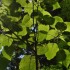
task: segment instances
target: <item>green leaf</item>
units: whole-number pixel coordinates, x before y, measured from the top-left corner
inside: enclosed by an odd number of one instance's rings
[[[39,6],[38,10],[39,8],[39,12],[40,10],[43,15],[47,15],[51,16],[51,14],[47,11],[46,11]]]
[[[33,56],[27,55],[26,54],[20,62],[19,66],[19,70],[36,70],[35,65],[35,57]]]
[[[37,53],[38,55],[42,55],[46,53],[47,52],[47,48],[46,44],[42,45],[37,46]]]
[[[47,33],[43,31],[39,32],[38,31],[38,35],[37,39],[38,37],[38,42],[39,42],[43,41],[46,37],[46,35]]]
[[[2,34],[0,36],[0,44],[3,46],[10,46],[12,44],[13,40],[14,39],[9,38],[6,36]]]
[[[49,16],[50,15],[45,15],[43,16],[43,20],[44,20],[46,24],[50,25],[54,24],[55,19],[54,18]]]
[[[49,30],[46,37],[46,40],[50,40],[58,36],[58,31],[53,29],[51,30]]]
[[[26,49],[27,45],[26,44],[21,42],[22,43],[18,44],[18,47],[23,48],[21,49]]]
[[[67,24],[67,28],[68,29],[64,30],[70,32],[70,22],[65,22],[66,26]]]
[[[2,0],[2,3],[7,6],[10,6],[13,2],[15,0]]]
[[[29,14],[25,15],[22,21],[22,24],[21,24],[24,29],[24,26],[29,27],[33,24],[33,22],[29,15],[27,15]]]
[[[58,23],[54,26],[59,30],[62,30],[60,31],[66,30],[67,26],[64,22],[56,22]]]
[[[62,49],[58,51],[56,55],[56,59],[59,64],[61,62],[62,64],[62,60],[63,62],[66,58],[66,55],[64,49],[63,51]]]
[[[22,31],[19,32],[18,35],[23,36],[25,36],[27,34],[27,30],[25,26],[24,26]]]
[[[7,46],[6,45],[2,51],[3,58],[4,56],[6,59],[11,61],[14,50],[14,47],[12,46],[9,47]]]
[[[67,45],[70,46],[70,42],[67,42]]]
[[[63,22],[63,19],[62,18],[58,16],[57,16],[52,17],[56,20],[55,21],[53,25],[50,26],[54,28],[55,28],[56,23],[59,22]]]
[[[56,55],[56,54],[59,50],[58,45],[55,43],[48,43],[47,46],[47,53],[46,51],[45,55],[49,61],[50,60],[53,59]]]
[[[63,64],[67,69],[70,64],[70,52],[68,50],[64,49],[66,56],[66,58],[63,62]]]
[[[7,66],[8,66],[8,64],[10,61],[5,58],[1,56],[0,57],[0,70],[6,70]]]
[[[23,0],[16,0],[16,2],[17,2],[23,7],[27,5],[26,0],[21,1]]]
[[[33,7],[32,3],[28,3],[24,8],[24,12],[28,13],[30,16],[33,11]]]
[[[3,57],[4,57],[9,60],[11,60],[11,57],[7,54],[5,50],[2,51]]]
[[[48,32],[49,30],[49,25],[47,25],[39,24],[38,29],[40,31],[44,31]]]
[[[61,8],[58,2],[55,2],[53,5],[53,10],[55,10],[59,8]]]
[[[63,49],[66,45],[67,47],[67,42],[62,40],[60,40],[59,42],[58,40],[58,45],[60,49]]]

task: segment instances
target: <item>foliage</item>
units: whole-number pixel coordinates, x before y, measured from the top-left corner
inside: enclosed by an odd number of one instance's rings
[[[39,70],[59,70],[69,69],[70,63],[70,29],[69,15],[70,13],[69,8],[70,0],[65,0],[60,2],[60,0],[32,0],[34,1],[30,0],[2,0],[2,4],[0,6],[0,49],[3,48],[0,55],[0,70],[5,70],[5,69],[9,70],[8,67],[8,66],[11,61],[11,66],[12,65],[17,67],[14,68],[10,70],[36,70],[36,56],[38,61],[38,66]],[[25,56],[21,59],[19,59],[19,57],[22,54]],[[13,61],[15,62],[12,63],[12,61]],[[37,56],[36,54],[37,51]],[[2,66],[3,65],[5,66]]]

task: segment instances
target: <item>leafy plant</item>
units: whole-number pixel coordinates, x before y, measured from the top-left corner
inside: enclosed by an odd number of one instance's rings
[[[69,28],[70,22],[67,21],[65,22],[65,13],[63,16],[63,13],[57,13],[61,8],[65,10],[66,8],[64,7],[68,5],[66,3],[69,1],[65,1],[64,0],[64,4],[63,1],[62,0],[59,4],[60,1],[58,0],[57,1],[55,0],[52,1],[52,0],[33,0],[2,0],[0,8],[0,47],[1,51],[0,58],[0,70],[6,70],[4,69],[11,70],[52,70],[50,69],[55,70],[61,69],[59,70],[69,69],[70,61],[70,48],[69,50],[70,44],[70,26]],[[19,57],[23,55],[23,58]],[[69,18],[70,17],[66,17],[68,20]],[[62,3],[63,3],[62,5],[61,7],[61,3]],[[5,66],[2,66],[3,65]]]

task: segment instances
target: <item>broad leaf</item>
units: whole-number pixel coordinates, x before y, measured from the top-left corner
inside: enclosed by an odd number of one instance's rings
[[[23,0],[16,0],[16,2],[17,2],[23,7],[27,5],[26,0],[21,1]]]
[[[35,57],[34,56],[26,55],[24,57],[20,62],[19,66],[19,70],[36,70],[35,65]]]
[[[44,31],[48,32],[49,30],[49,25],[45,25],[41,24],[38,26],[38,30],[40,31]]]
[[[0,44],[3,46],[10,46],[12,44],[13,40],[14,39],[9,38],[6,36],[1,34],[0,37]]]
[[[55,21],[53,25],[51,25],[54,29],[56,24],[58,22],[63,22],[63,19],[62,18],[58,16],[54,16]]]
[[[37,46],[37,54],[40,55],[44,55],[47,51],[47,47],[44,43],[44,45],[41,45]]]
[[[66,30],[67,26],[66,24],[62,22],[58,22],[55,26],[58,30],[62,30],[60,31]]]
[[[67,69],[70,64],[70,52],[68,50],[64,49],[66,56],[66,58],[63,62],[63,64]]]
[[[33,11],[33,7],[32,3],[28,3],[24,8],[24,12],[28,13],[30,16]]]
[[[14,51],[14,47],[12,46],[9,47],[7,46],[6,45],[2,51],[3,58],[4,56],[7,60],[11,60],[12,58],[13,53]]]
[[[7,6],[10,6],[13,2],[15,0],[2,0],[2,3]]]
[[[45,55],[49,61],[50,60],[53,59],[56,55],[56,54],[59,50],[58,45],[55,43],[48,43],[47,46],[47,53],[46,51]]]
[[[3,50],[2,53],[4,58],[8,59],[6,60],[11,60],[11,57],[7,54],[5,50]]]
[[[27,30],[25,26],[23,26],[23,30],[18,33],[18,35],[23,36],[25,36],[27,34]]]
[[[24,26],[29,27],[33,24],[33,22],[29,15],[27,15],[29,14],[25,15],[22,21],[22,24],[21,24],[24,29]]]
[[[43,31],[39,32],[38,33],[38,37],[37,35],[38,41],[39,42],[40,42],[44,40],[45,38],[46,40],[46,35],[47,33]]]
[[[58,31],[53,29],[51,30],[49,30],[46,37],[46,40],[50,40],[57,37],[58,35]]]
[[[0,57],[0,70],[6,70],[7,67],[10,61],[5,58],[1,56]]]

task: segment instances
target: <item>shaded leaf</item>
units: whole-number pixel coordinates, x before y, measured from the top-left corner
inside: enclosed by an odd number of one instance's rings
[[[6,70],[6,68],[8,65],[8,64],[10,61],[5,58],[1,56],[0,57],[0,70]]]
[[[66,30],[67,26],[65,23],[61,22],[56,22],[58,23],[54,26],[59,30]]]

